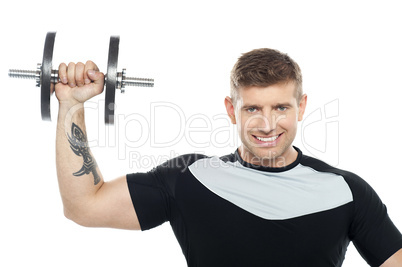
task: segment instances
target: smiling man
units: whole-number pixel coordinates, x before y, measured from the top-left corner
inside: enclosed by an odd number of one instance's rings
[[[57,156],[58,178],[66,216],[82,225],[94,227],[110,227],[128,229],[147,230],[169,221],[189,266],[221,267],[250,266],[341,266],[348,246],[351,240],[369,265],[388,267],[402,266],[402,236],[388,216],[386,208],[375,192],[363,179],[352,173],[332,167],[317,159],[304,155],[300,149],[292,145],[296,135],[298,122],[302,120],[308,97],[302,92],[302,78],[299,66],[287,55],[273,49],[257,49],[242,55],[234,66],[231,76],[231,97],[225,97],[225,106],[232,123],[236,124],[242,144],[234,153],[220,157],[210,157],[198,154],[189,154],[174,158],[146,173],[132,173],[106,183],[87,145],[84,114],[83,102],[102,91],[104,78],[93,62],[59,65],[59,76],[61,81],[56,87],[56,94],[60,102],[57,132]]]
[[[262,87],[253,86],[246,88],[239,89],[235,97],[225,99],[226,108],[233,124],[239,123],[238,128],[238,132],[242,142],[239,152],[243,160],[258,165],[262,165],[274,167],[282,167],[291,163],[297,158],[297,152],[291,145],[296,135],[297,127],[297,122],[302,119],[306,104],[307,96],[303,95],[298,99],[295,98],[295,83],[290,81]]]
[[[231,74],[231,97],[226,97],[225,106],[233,124],[238,124],[238,133],[242,142],[239,152],[241,156],[245,161],[256,164],[274,167],[285,166],[297,159],[297,151],[292,147],[292,143],[295,138],[297,129],[297,122],[302,120],[306,105],[307,97],[302,90],[302,77],[300,68],[291,58],[277,51],[268,49],[259,49],[246,54],[238,60]]]

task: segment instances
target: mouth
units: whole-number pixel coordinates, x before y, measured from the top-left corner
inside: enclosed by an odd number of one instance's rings
[[[257,144],[264,146],[270,146],[268,147],[274,146],[279,142],[280,138],[281,137],[283,133],[273,136],[265,137],[260,136],[252,135]]]

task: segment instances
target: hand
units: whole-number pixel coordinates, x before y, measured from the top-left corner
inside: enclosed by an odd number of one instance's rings
[[[104,84],[104,75],[92,61],[88,61],[84,64],[80,62],[78,63],[69,63],[67,67],[66,63],[61,63],[59,67],[59,76],[60,82],[56,84],[55,90],[56,96],[60,104],[74,105],[79,103],[83,103],[89,99],[103,92]]]

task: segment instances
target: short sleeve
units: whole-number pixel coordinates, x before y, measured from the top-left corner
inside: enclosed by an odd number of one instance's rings
[[[349,235],[357,250],[370,266],[379,266],[402,247],[402,235],[393,223],[387,213],[387,209],[371,186],[358,176],[353,176],[348,182],[353,192],[354,204],[354,213]]]
[[[163,224],[164,222],[172,220],[171,216],[172,212],[176,206],[175,199],[175,193],[176,183],[182,178],[189,165],[199,159],[207,157],[201,154],[185,154],[169,160],[158,166],[146,173],[138,173],[126,174],[128,187],[133,204],[142,230],[147,230]]]
[[[157,169],[156,168],[151,171],[146,173],[133,173],[127,175],[127,181],[128,187],[133,204],[142,230],[147,230],[160,225],[169,220],[169,193],[164,185],[161,181],[161,177],[159,177]]]

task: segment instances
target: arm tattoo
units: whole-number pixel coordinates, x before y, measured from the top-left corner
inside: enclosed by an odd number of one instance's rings
[[[78,156],[82,156],[84,161],[81,169],[73,174],[75,176],[81,176],[85,174],[93,173],[94,179],[94,185],[96,185],[100,182],[100,178],[96,170],[97,166],[96,162],[90,154],[86,135],[77,125],[73,123],[71,130],[71,135],[72,136],[68,135],[68,139],[71,148],[74,153]]]

